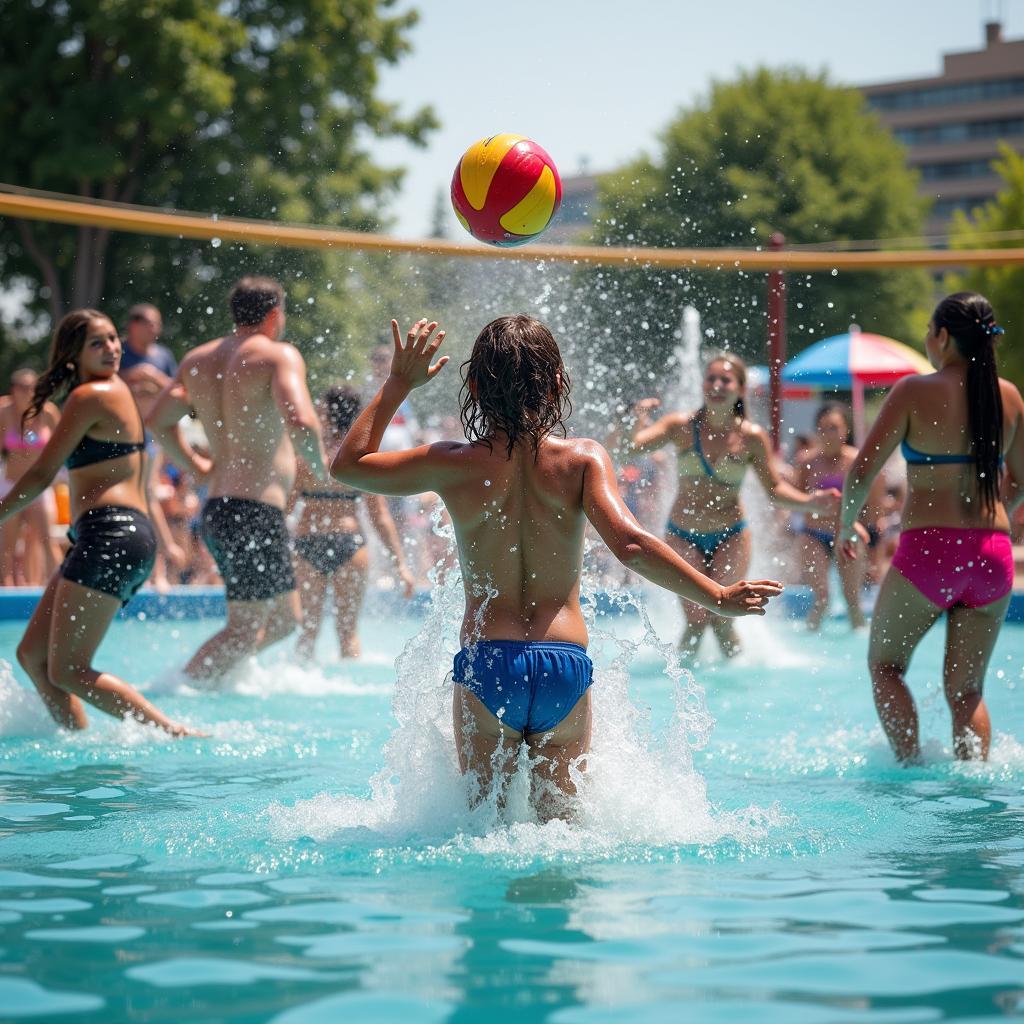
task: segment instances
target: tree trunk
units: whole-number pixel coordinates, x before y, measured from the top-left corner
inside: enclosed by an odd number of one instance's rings
[[[39,247],[30,223],[24,220],[15,218],[14,222],[26,251],[38,267],[49,291],[48,302],[50,314],[55,325],[65,312],[64,305],[63,290],[55,264]]]

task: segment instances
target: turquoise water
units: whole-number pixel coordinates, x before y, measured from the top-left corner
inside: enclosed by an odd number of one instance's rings
[[[168,675],[214,624],[128,621],[114,625],[100,660],[138,682],[170,712],[213,731],[213,738],[178,742],[97,715],[83,736],[56,733],[18,672],[0,671],[0,1017],[88,1021],[452,1021],[578,1022],[661,1021],[911,1022],[1024,1016],[1024,750],[1015,737],[1023,735],[1024,629],[1009,626],[1000,638],[987,690],[996,736],[989,765],[949,762],[948,716],[939,690],[940,636],[929,636],[910,674],[921,709],[927,764],[897,768],[874,719],[864,665],[866,640],[832,621],[818,638],[780,617],[741,624],[748,653],[727,666],[708,656],[692,683],[667,665],[637,616],[601,620],[593,650],[597,664],[595,750],[579,826],[531,824],[520,789],[502,821],[491,806],[469,813],[453,762],[443,677],[454,641],[449,593],[426,621],[392,614],[364,616],[365,660],[340,663],[324,636],[321,668],[302,670],[284,649],[268,654],[220,693],[195,694]],[[11,661],[21,625],[0,622],[0,657]],[[653,612],[657,634],[671,639],[677,622],[668,603]]]

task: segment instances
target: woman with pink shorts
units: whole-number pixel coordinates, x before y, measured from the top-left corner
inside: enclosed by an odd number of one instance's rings
[[[934,310],[924,345],[935,374],[906,377],[892,389],[846,480],[843,496],[841,541],[844,557],[858,557],[859,538],[853,527],[875,477],[898,445],[907,461],[908,489],[899,544],[876,604],[870,634],[869,663],[876,709],[894,752],[901,761],[912,761],[920,755],[917,712],[904,675],[918,643],[943,612],[948,612],[943,688],[952,713],[953,751],[959,759],[987,758],[992,730],[982,694],[985,673],[1010,600],[1014,574],[1008,514],[1024,497],[1024,403],[1016,386],[996,375],[995,340],[1002,333],[988,301],[978,293],[962,292],[947,296]],[[1004,467],[1007,473],[1004,505],[1000,492]]]

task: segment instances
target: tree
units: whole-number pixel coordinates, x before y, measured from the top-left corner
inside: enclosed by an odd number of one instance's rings
[[[233,0],[215,5],[204,0],[0,0],[0,134],[0,180],[102,200],[367,229],[379,228],[402,172],[376,167],[363,147],[366,132],[421,142],[436,120],[428,108],[406,117],[376,96],[379,66],[401,59],[415,12],[388,15],[396,0]],[[365,306],[366,275],[376,265],[323,252],[291,252],[122,234],[9,220],[0,227],[0,284],[22,276],[33,283],[30,305],[55,317],[71,306],[102,304],[117,316],[134,300],[154,301],[187,327],[190,343],[225,326],[225,293],[235,275],[256,270],[278,275],[288,285],[292,308],[315,301],[298,325],[305,344],[351,320],[352,310]]]
[[[966,249],[1011,247],[1020,245],[1020,231],[1024,221],[1024,155],[1019,154],[1008,145],[1001,144],[1000,157],[992,166],[1003,181],[1002,188],[993,200],[973,210],[969,217],[957,210],[949,240],[952,247]],[[1024,267],[1018,264],[973,268],[962,274],[951,276],[946,283],[950,291],[967,289],[981,292],[991,301],[999,323],[1007,330],[999,349],[1000,372],[1024,385],[1024,356],[1020,344],[1024,336]]]
[[[927,204],[916,195],[916,176],[906,165],[905,152],[867,107],[859,91],[830,84],[824,75],[761,69],[713,86],[708,99],[681,113],[661,136],[660,151],[601,178],[600,213],[592,240],[600,243],[675,247],[766,246],[773,232],[782,231],[789,245],[914,236],[921,232]],[[763,361],[765,330],[765,275],[724,270],[716,272],[633,271],[592,273],[592,293],[631,337],[643,336],[653,369],[663,365],[684,304],[695,304],[716,341]],[[910,338],[908,311],[927,299],[929,285],[924,273],[790,274],[788,292],[789,352],[797,352],[811,341],[845,330],[850,323],[905,339]]]

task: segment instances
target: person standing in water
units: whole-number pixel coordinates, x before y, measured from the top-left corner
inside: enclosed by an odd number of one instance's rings
[[[49,364],[37,383],[22,423],[33,423],[51,399],[63,403],[62,413],[42,451],[0,503],[0,523],[31,503],[49,486],[62,464],[68,467],[74,524],[69,532],[72,547],[44,591],[17,650],[18,661],[29,676],[54,719],[68,729],[84,729],[89,724],[81,702],[85,701],[108,714],[154,725],[177,737],[197,733],[169,719],[121,678],[93,668],[92,660],[117,611],[129,601],[150,574],[156,554],[156,541],[147,511],[143,422],[128,386],[117,376],[122,345],[111,319],[93,308],[69,312],[58,324],[52,341]]]
[[[745,417],[746,366],[740,358],[727,352],[711,360],[704,371],[704,405],[693,413],[670,412],[652,424],[649,413],[660,405],[658,398],[639,401],[632,445],[635,452],[652,452],[669,443],[676,447],[679,485],[666,528],[666,543],[690,565],[722,584],[731,584],[746,574],[751,558],[750,532],[740,501],[740,488],[750,466],[768,497],[784,508],[832,517],[837,512],[840,490],[831,487],[806,494],[779,477],[765,430]],[[686,625],[679,647],[683,655],[693,656],[709,624],[725,657],[739,654],[740,643],[730,620],[714,617],[706,607],[682,597]]]
[[[196,347],[184,358],[172,383],[163,391],[146,422],[173,462],[209,483],[209,494],[202,513],[202,534],[225,583],[228,609],[226,626],[202,645],[187,664],[185,673],[197,680],[218,679],[245,657],[287,637],[297,626],[300,612],[284,510],[295,477],[296,451],[319,481],[327,477],[318,418],[308,391],[304,360],[295,347],[281,340],[285,325],[285,293],[279,282],[263,277],[242,277],[228,296],[235,328],[231,334]],[[195,410],[210,443],[212,463],[193,452],[179,426],[180,419]]]
[[[898,445],[908,465],[908,491],[898,548],[881,588],[872,618],[868,658],[876,709],[894,753],[903,762],[916,760],[920,753],[918,717],[904,674],[921,639],[943,612],[948,614],[943,687],[952,715],[953,754],[959,759],[988,758],[992,730],[983,697],[984,678],[1010,598],[1014,573],[1008,514],[1024,500],[1024,403],[1016,386],[996,375],[995,338],[1002,333],[989,302],[978,293],[960,292],[942,299],[931,316],[924,350],[936,373],[906,377],[892,388],[846,480],[842,499],[841,540],[844,558],[861,557],[856,521],[873,481]],[[1008,470],[1005,506],[1000,496],[1004,464]]]
[[[803,459],[795,462],[796,474],[795,484],[802,490],[842,490],[847,472],[858,454],[851,442],[851,427],[847,407],[838,402],[827,402],[820,407],[815,418],[817,444]],[[830,598],[829,571],[835,549],[838,515],[837,507],[835,520],[816,524],[805,523],[799,530],[802,539],[801,564],[805,581],[812,589],[813,604],[807,620],[809,629],[817,631],[828,608]],[[866,625],[861,599],[867,566],[865,560],[840,559],[837,567],[851,627],[859,630]],[[880,513],[885,484],[884,477],[879,477],[872,488],[867,507],[877,517]],[[863,539],[872,547],[878,542],[878,530],[871,525],[864,524]]]
[[[379,451],[385,428],[412,390],[433,380],[449,359],[432,362],[444,337],[434,322],[417,321],[403,341],[397,321],[392,321],[394,344],[390,375],[347,433],[332,466],[332,475],[350,486],[390,496],[437,491],[452,517],[465,589],[465,611],[461,629],[463,648],[455,658],[453,708],[456,745],[462,771],[475,773],[479,799],[488,793],[497,772],[500,796],[514,767],[519,745],[525,741],[533,758],[532,800],[541,821],[569,813],[565,798],[576,794],[573,771],[580,771],[590,746],[592,665],[586,653],[588,636],[580,605],[584,528],[588,519],[617,558],[640,575],[720,615],[764,615],[766,603],[783,589],[774,581],[718,583],[694,569],[667,545],[640,527],[620,496],[614,469],[606,450],[596,441],[563,437],[571,384],[556,343],[546,325],[524,314],[498,318],[482,330],[463,369],[462,420],[467,442],[447,441],[400,451]]]
[[[357,657],[361,654],[357,624],[366,586],[370,561],[357,514],[362,499],[366,498],[366,512],[379,537],[392,556],[406,599],[414,594],[414,580],[405,563],[401,542],[385,498],[318,482],[304,462],[298,465],[293,498],[303,502],[294,535],[295,562],[302,615],[297,654],[306,660],[312,660],[328,590],[333,590],[335,628],[342,657]],[[322,431],[329,451],[336,451],[363,404],[358,393],[349,387],[339,386],[328,388],[319,401]]]
[[[51,527],[56,523],[56,503],[53,491],[48,488],[31,503],[14,516],[0,531],[0,585],[12,586],[19,582],[34,586],[49,579],[60,560],[60,552],[51,535]],[[48,441],[59,418],[59,413],[54,403],[46,402],[34,418],[26,420],[25,415],[30,406],[38,378],[34,369],[22,368],[11,374],[10,395],[0,398],[0,451],[5,466],[0,481],[0,496],[5,495],[33,463]],[[16,550],[20,533],[24,538],[24,554],[21,579],[16,572]]]

